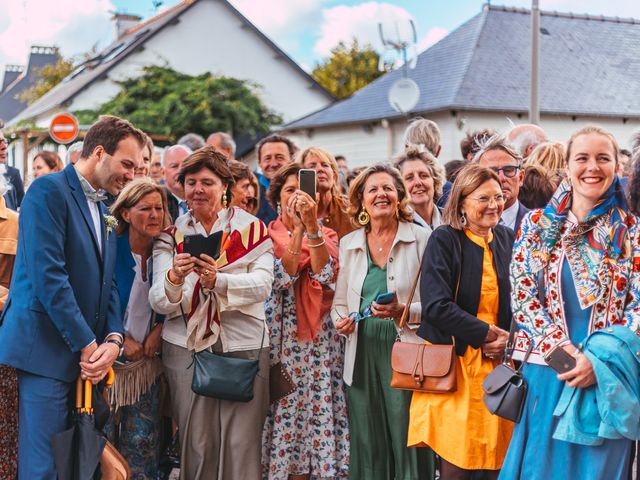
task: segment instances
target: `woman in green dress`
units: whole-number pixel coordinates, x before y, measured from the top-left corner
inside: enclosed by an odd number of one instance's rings
[[[348,389],[348,401],[350,426],[350,456],[349,479],[409,480],[433,478],[433,453],[427,448],[407,449],[408,420],[411,392],[395,390],[390,387],[391,373],[391,351],[396,338],[410,342],[423,342],[414,332],[420,322],[421,310],[418,292],[414,296],[410,308],[409,326],[398,325],[429,236],[429,231],[411,223],[411,214],[408,208],[409,197],[399,171],[389,165],[375,165],[364,170],[352,183],[350,189],[350,215],[362,227],[343,237],[340,243],[341,266],[334,299],[332,314],[338,332],[346,336],[345,361],[343,377]],[[387,292],[395,293],[393,300],[385,305],[375,302],[378,295]]]

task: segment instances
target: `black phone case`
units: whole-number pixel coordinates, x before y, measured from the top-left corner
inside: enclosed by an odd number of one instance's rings
[[[220,253],[222,235],[223,231],[218,231],[207,237],[202,236],[204,235],[186,235],[184,238],[184,253],[188,253],[194,257],[200,258],[201,254],[205,254],[210,256],[215,259],[217,259]]]
[[[561,374],[566,372],[572,369],[576,366],[576,359],[567,353],[564,349],[560,347],[556,347],[544,357],[544,361],[552,368],[557,372]]]
[[[316,175],[314,170],[312,175],[311,172],[305,172],[305,170],[301,170],[299,174],[299,189],[304,192],[308,194],[311,198],[315,200],[316,188]]]

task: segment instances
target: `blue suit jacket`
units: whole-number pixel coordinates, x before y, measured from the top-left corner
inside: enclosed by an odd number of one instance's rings
[[[69,165],[63,171],[38,178],[31,186],[21,206],[18,245],[10,293],[0,321],[0,362],[34,374],[69,382],[78,377],[80,350],[96,339],[100,343],[109,332],[123,333],[118,294],[114,279],[114,267],[116,256],[116,233],[112,232],[107,236],[104,219],[101,218],[102,249],[99,247],[87,201],[73,166]],[[99,203],[103,216],[109,212]]]

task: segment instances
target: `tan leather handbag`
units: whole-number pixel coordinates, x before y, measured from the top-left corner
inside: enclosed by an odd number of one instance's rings
[[[455,348],[455,338],[452,345],[433,345],[425,343],[404,343],[400,341],[396,341],[392,349],[391,361],[392,375],[390,387],[398,389],[435,393],[448,393],[456,391],[457,387],[456,370],[457,362]],[[421,272],[420,268],[416,274],[399,326],[406,326],[410,307]],[[459,277],[455,295],[456,299],[459,282]]]

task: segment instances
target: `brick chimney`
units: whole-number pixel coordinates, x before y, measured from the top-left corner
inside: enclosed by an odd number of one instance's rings
[[[121,13],[115,13],[113,14],[112,20],[114,24],[114,41],[116,41],[123,37],[126,31],[130,28],[138,24],[141,20],[140,16]]]

